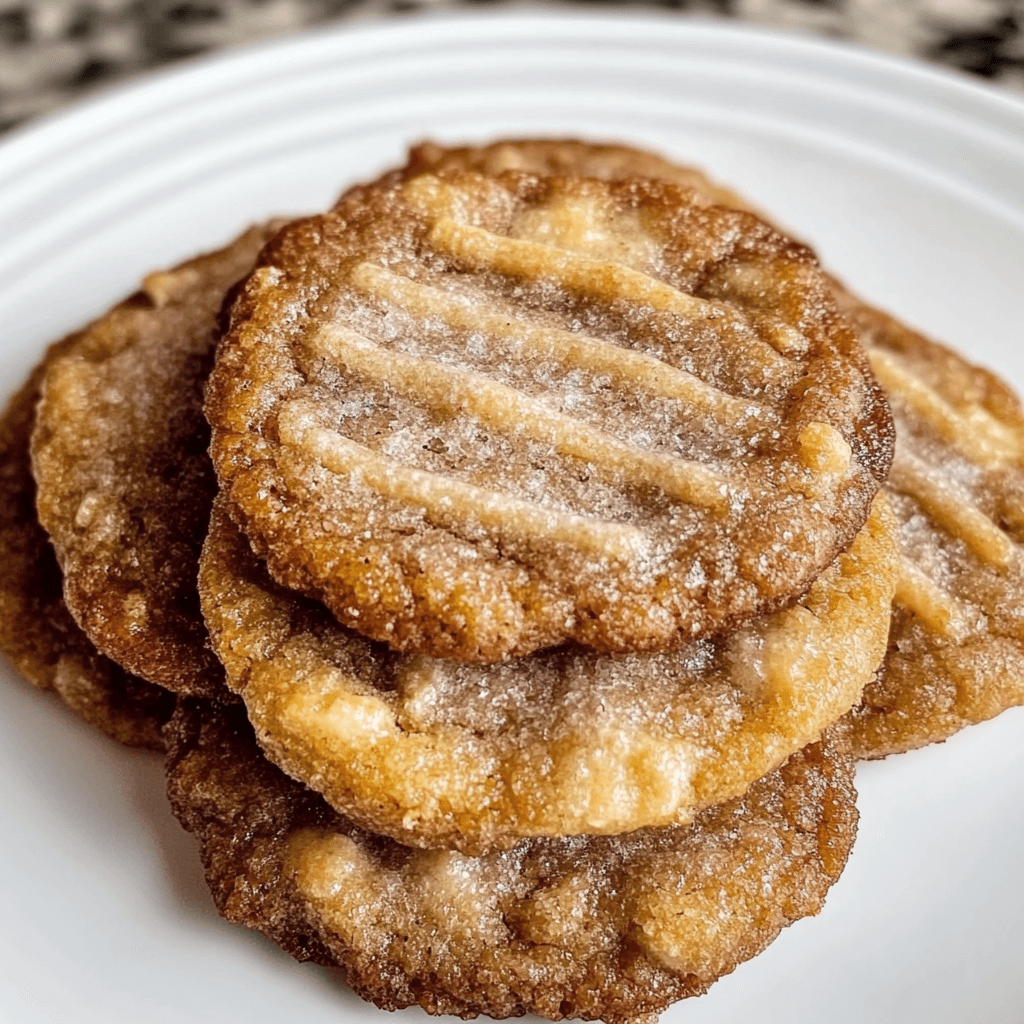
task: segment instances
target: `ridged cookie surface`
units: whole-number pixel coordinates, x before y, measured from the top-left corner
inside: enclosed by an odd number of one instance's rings
[[[196,593],[197,564],[216,483],[206,452],[209,432],[201,411],[204,382],[212,363],[219,311],[227,290],[248,271],[272,228],[253,228],[224,249],[146,277],[141,290],[78,333],[46,367],[32,441],[39,518],[52,539],[64,576],[64,595],[71,612],[97,648],[131,672],[172,691],[215,697],[225,694],[221,669],[207,645]]]
[[[0,649],[26,678],[42,690],[53,690],[73,712],[125,744],[162,749],[161,727],[173,710],[173,697],[166,691],[124,672],[119,666],[99,654],[71,616],[63,600],[62,576],[47,535],[38,522],[35,507],[35,486],[31,473],[29,444],[40,383],[48,363],[66,353],[76,340],[73,336],[53,346],[43,361],[14,395],[0,417]]]
[[[698,641],[669,653],[607,656],[569,645],[497,665],[482,666],[395,652],[340,625],[324,606],[275,585],[223,508],[223,496],[216,501],[201,565],[200,591],[214,649],[225,664],[229,685],[241,694],[268,757],[362,826],[421,848],[447,846],[473,853],[514,844],[520,837],[623,833],[641,827],[690,821],[697,810],[740,794],[853,707],[884,653],[895,570],[895,524],[882,499],[859,536],[798,603],[715,641]]]
[[[830,740],[808,748],[752,787],[744,799],[707,810],[690,827],[637,832],[621,838],[526,840],[511,850],[476,859],[451,852],[413,850],[362,831],[331,810],[319,797],[284,775],[261,756],[242,715],[215,711],[197,701],[181,701],[169,730],[169,798],[182,825],[197,835],[213,896],[223,916],[264,933],[300,960],[342,965],[355,992],[387,1010],[418,1004],[432,1013],[502,1018],[535,1012],[552,1019],[579,1018],[622,1024],[659,1011],[673,1001],[704,992],[713,981],[767,946],[785,925],[817,911],[849,854],[856,823],[851,764]]]
[[[868,343],[871,362],[889,397],[897,427],[896,456],[886,488],[900,524],[901,560],[887,657],[877,678],[866,688],[862,707],[853,715],[853,742],[861,757],[878,757],[943,740],[961,729],[1024,702],[1024,419],[1020,399],[1003,381],[949,349],[931,341],[887,315],[847,295],[846,309]]]
[[[480,662],[499,661],[569,640],[609,653],[669,649],[779,606],[805,590],[862,526],[891,454],[891,423],[884,401],[811,253],[749,214],[699,203],[690,189],[644,179],[613,183],[532,175],[443,172],[438,176],[392,176],[351,192],[331,213],[292,224],[267,248],[239,298],[208,389],[213,459],[233,515],[283,584],[324,600],[341,622],[399,650]]]

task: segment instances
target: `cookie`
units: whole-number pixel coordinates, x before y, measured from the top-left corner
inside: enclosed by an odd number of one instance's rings
[[[701,204],[690,190],[647,179],[610,183],[507,172],[496,177],[445,171],[440,176],[396,174],[354,191],[329,214],[290,224],[265,251],[237,303],[207,391],[213,459],[234,516],[282,584],[323,600],[342,623],[401,651],[485,663],[506,660],[569,640],[602,652],[665,651],[779,607],[804,591],[861,528],[891,454],[891,420],[852,331],[834,308],[828,285],[811,253],[749,214]]]
[[[889,397],[897,427],[897,449],[887,490],[900,524],[901,561],[887,655],[878,677],[866,688],[863,703],[853,716],[853,742],[861,757],[879,757],[943,740],[966,726],[994,717],[1009,707],[1024,704],[1024,411],[1016,394],[1001,379],[837,288],[844,297],[844,308],[863,333],[873,367]]]
[[[340,625],[324,606],[275,584],[225,512],[223,496],[216,501],[200,570],[200,592],[213,646],[226,667],[229,686],[241,693],[263,749],[276,764],[317,791],[360,826],[417,847],[453,847],[472,854],[513,845],[522,837],[621,833],[648,826],[688,822],[699,809],[742,794],[749,785],[809,742],[852,707],[884,654],[895,568],[894,523],[882,499],[856,541],[795,605],[715,640],[702,640],[667,654],[603,655],[570,644],[498,665],[482,666],[395,652]]]
[[[763,949],[788,923],[817,911],[848,857],[856,825],[851,763],[830,739],[808,748],[752,787],[744,799],[704,811],[690,827],[647,830],[616,838],[526,840],[509,851],[475,859],[451,852],[413,850],[362,831],[263,759],[246,722],[238,711],[216,712],[199,701],[182,700],[169,728],[168,789],[174,813],[197,836],[213,897],[223,916],[266,934],[297,959],[342,965],[355,992],[386,1010],[418,1004],[431,1013],[502,1018],[534,1012],[551,1019],[582,1018],[621,1024],[658,1012],[675,1000],[704,992],[713,981]]]
[[[38,522],[35,510],[35,485],[31,474],[29,443],[40,382],[48,364],[74,347],[75,335],[52,347],[43,363],[34,370],[0,415],[0,648],[21,674],[42,690],[54,690],[62,701],[81,717],[123,743],[162,750],[161,727],[173,710],[174,699],[168,692],[128,674],[99,653],[75,623],[63,601],[61,572],[46,534]]]
[[[216,483],[207,455],[208,429],[201,413],[203,384],[213,360],[218,314],[227,289],[251,268],[257,253],[274,229],[270,226],[250,229],[227,248],[146,277],[141,290],[74,336],[46,365],[31,445],[39,519],[51,537],[64,577],[64,596],[71,613],[98,649],[131,672],[172,691],[213,697],[225,694],[222,669],[207,645],[195,585],[199,554]]]

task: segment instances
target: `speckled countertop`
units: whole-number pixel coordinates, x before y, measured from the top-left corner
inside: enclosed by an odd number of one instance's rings
[[[268,38],[327,22],[396,16],[422,9],[456,8],[460,0],[0,0],[0,131],[54,109],[99,86],[199,53]],[[821,34],[951,66],[1024,91],[1024,0],[659,0],[644,0],[632,9],[667,9],[687,14],[712,15]],[[462,0],[463,6],[493,5],[497,0]],[[578,4],[608,10],[607,0]]]

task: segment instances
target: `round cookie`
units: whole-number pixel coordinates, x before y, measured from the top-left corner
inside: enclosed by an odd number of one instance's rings
[[[945,739],[966,726],[994,717],[1009,707],[1024,704],[1024,411],[1016,394],[997,377],[836,287],[846,311],[862,332],[873,367],[889,397],[897,429],[896,456],[886,488],[900,525],[901,559],[886,660],[852,717],[852,741],[860,757],[880,757]]]
[[[323,600],[341,622],[398,650],[479,662],[501,661],[570,640],[607,653],[669,649],[778,607],[802,592],[855,536],[888,465],[892,438],[887,407],[809,249],[782,237],[752,215],[700,203],[692,191],[647,179],[613,183],[507,172],[494,178],[456,171],[410,177],[398,173],[351,192],[331,213],[291,224],[267,247],[237,302],[206,393],[214,462],[233,514],[281,583]]]
[[[218,316],[226,291],[251,268],[258,251],[273,232],[273,225],[251,229],[226,248],[147,277],[138,292],[77,334],[47,364],[31,443],[39,518],[53,542],[64,577],[64,595],[72,614],[97,648],[131,672],[173,691],[215,697],[225,694],[222,670],[207,645],[195,587],[199,554],[216,483],[207,455],[208,429],[201,413],[203,383],[212,363]]]
[[[641,831],[617,838],[526,840],[510,851],[475,859],[451,852],[414,850],[359,830],[260,756],[243,715],[182,700],[168,730],[169,797],[178,820],[198,837],[209,884],[222,915],[266,934],[297,959],[343,966],[356,993],[388,1010],[418,1004],[431,1013],[504,1018],[533,1012],[552,1019],[579,1018],[626,1024],[660,1011],[675,1000],[703,993],[713,981],[762,950],[791,921],[819,911],[828,888],[840,874],[854,838],[856,817],[850,760],[829,740],[808,748],[752,787],[743,799],[707,810],[689,827]]]
[[[521,837],[624,833],[641,827],[688,822],[702,808],[737,796],[853,707],[884,653],[895,569],[894,523],[882,498],[854,543],[795,605],[716,640],[701,640],[666,654],[604,655],[569,645],[489,667],[395,652],[340,625],[324,606],[275,584],[225,512],[223,494],[215,503],[200,569],[200,591],[214,649],[226,667],[229,685],[241,694],[261,745],[273,761],[363,827],[416,847],[453,847],[472,854],[514,845]]]
[[[99,653],[75,623],[63,601],[61,572],[46,534],[38,522],[35,510],[35,485],[31,474],[29,443],[40,382],[47,364],[69,350],[77,339],[73,336],[51,347],[44,362],[37,367],[0,414],[0,648],[22,675],[42,690],[53,690],[71,710],[115,739],[126,744],[162,749],[161,727],[173,711],[174,697],[166,691],[128,674]]]

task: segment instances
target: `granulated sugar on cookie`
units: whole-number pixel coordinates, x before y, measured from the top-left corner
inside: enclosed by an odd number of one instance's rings
[[[889,397],[897,427],[897,454],[886,488],[900,523],[901,561],[887,657],[876,679],[866,688],[863,703],[853,718],[853,744],[861,757],[878,757],[943,740],[966,726],[991,718],[1012,706],[1024,704],[1024,411],[1016,394],[1001,379],[849,295],[844,307],[862,332],[874,369]]]
[[[644,178],[615,184],[508,172],[495,177],[446,170],[439,175],[393,176],[351,192],[330,214],[293,223],[267,248],[235,307],[208,390],[213,459],[232,514],[282,583],[323,600],[342,623],[398,650],[491,663],[571,640],[604,652],[667,650],[782,606],[803,592],[860,530],[891,455],[891,420],[854,335],[835,310],[828,282],[808,249],[778,234],[751,214],[703,205],[690,190]]]
[[[476,859],[449,851],[418,851],[361,831],[262,757],[243,716],[182,700],[168,730],[169,797],[180,822],[197,836],[213,897],[224,916],[264,933],[298,959],[343,966],[354,991],[387,1010],[418,1004],[432,1013],[503,1018],[535,1012],[550,1019],[583,1018],[623,1024],[657,1013],[676,1000],[704,992],[713,981],[764,949],[788,923],[817,912],[849,855],[856,825],[851,761],[829,737],[795,755],[738,800],[703,812],[689,827],[636,831],[628,836],[524,841],[508,851]]]
[[[52,539],[64,577],[64,597],[73,615],[97,648],[129,671],[173,691],[223,697],[223,672],[208,646],[195,592],[198,558],[216,485],[206,452],[209,432],[201,413],[203,385],[213,360],[218,314],[227,290],[248,271],[274,226],[252,228],[223,250],[196,258],[169,271],[150,274],[137,293],[82,330],[46,365],[31,447],[39,518]]]
[[[173,710],[173,697],[167,692],[125,672],[120,666],[99,654],[72,618],[63,600],[62,576],[47,536],[38,521],[35,508],[35,485],[31,474],[29,444],[40,383],[48,365],[74,346],[74,336],[54,345],[0,414],[0,651],[8,657],[21,674],[41,689],[55,691],[62,701],[78,715],[122,743],[162,749],[161,727]]]

